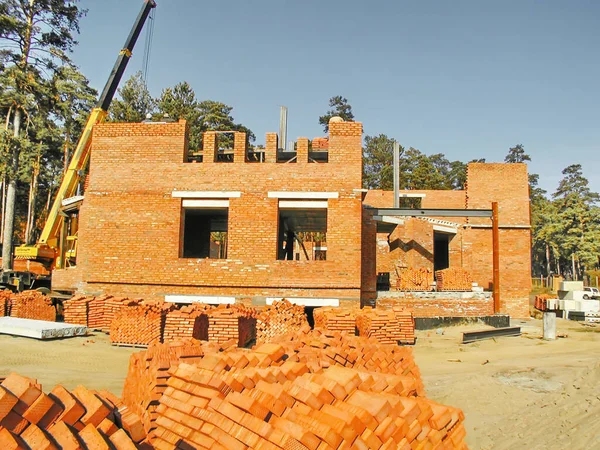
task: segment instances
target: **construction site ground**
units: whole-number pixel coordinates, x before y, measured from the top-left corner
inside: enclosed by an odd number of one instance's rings
[[[414,350],[429,399],[462,408],[466,416],[467,442],[474,449],[509,449],[598,448],[600,441],[600,394],[597,388],[600,383],[600,326],[593,327],[559,319],[557,341],[542,341],[541,320],[533,320],[513,323],[522,327],[523,335],[519,337],[505,337],[461,345],[462,331],[486,328],[472,325],[417,332],[417,343]],[[100,332],[88,337],[48,341],[43,341],[0,335],[0,377],[12,371],[35,378],[48,389],[59,383],[70,389],[82,384],[91,389],[106,389],[120,396],[126,374],[130,354],[140,349],[111,346],[108,337]]]

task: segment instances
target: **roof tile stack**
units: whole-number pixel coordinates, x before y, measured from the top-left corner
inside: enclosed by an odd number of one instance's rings
[[[304,310],[303,306],[293,304],[284,298],[282,301],[276,301],[271,305],[266,307],[257,315],[256,330],[256,339],[257,343],[262,343],[269,342],[278,337],[288,333],[300,331],[304,327],[309,325]]]
[[[114,448],[118,450],[132,449],[136,448],[135,444],[146,438],[139,418],[110,393],[91,391],[80,385],[71,392],[58,384],[50,393],[45,394],[35,380],[12,373],[0,383],[0,445],[6,449],[71,449],[82,448],[87,449]]]
[[[415,269],[411,268],[399,268],[397,271],[397,282],[396,286],[399,291],[427,291],[431,290],[431,285],[433,280],[431,270],[424,268],[419,268]]]
[[[358,309],[327,307],[314,309],[314,322],[315,328],[335,332],[346,332],[352,335],[356,334],[356,317]]]
[[[375,338],[379,342],[383,344],[397,344],[400,339],[400,328],[394,310],[373,309],[369,307],[364,307],[357,316],[356,325],[360,336]]]
[[[436,287],[438,291],[471,291],[473,284],[472,277],[469,271],[460,268],[449,268],[435,272],[436,278]]]
[[[91,297],[82,295],[77,295],[63,302],[63,316],[66,323],[88,326],[89,303],[93,301],[95,297]]]
[[[211,306],[202,304],[193,304],[184,306],[179,309],[175,309],[167,313],[163,335],[163,342],[193,338],[201,340],[208,340],[208,319],[207,314],[212,308]]]
[[[165,319],[167,312],[174,306],[166,303],[142,303],[130,305],[123,304],[117,311],[111,322],[110,329],[110,340],[112,344],[129,345],[138,345],[143,346],[148,345],[154,342],[161,342]]]
[[[56,309],[52,304],[52,300],[48,297],[41,293],[36,291],[25,291],[11,296],[11,310],[10,315],[14,317],[39,320],[50,321],[54,322],[56,319]]]
[[[222,343],[232,341],[236,342],[238,347],[244,347],[256,337],[256,309],[239,304],[232,305],[222,305],[210,311],[208,315],[208,341],[213,342]]]

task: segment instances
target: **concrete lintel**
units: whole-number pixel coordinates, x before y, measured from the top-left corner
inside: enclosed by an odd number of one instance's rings
[[[202,200],[184,199],[182,202],[182,206],[185,208],[229,208],[229,200]]]
[[[173,198],[195,198],[199,199],[204,198],[237,198],[241,197],[241,191],[179,191],[175,190],[171,192]]]
[[[399,197],[402,198],[425,198],[426,196],[426,194],[422,193],[399,193]]]
[[[291,191],[268,191],[268,198],[293,199],[335,199],[339,198],[339,192],[313,192]]]
[[[457,228],[439,225],[433,225],[433,230],[436,231],[444,233],[453,234],[457,234]]]
[[[38,320],[10,317],[0,317],[0,334],[5,334],[40,339],[52,339],[79,336],[85,336],[87,333],[87,327],[84,325],[78,325]]]
[[[398,225],[402,225],[405,223],[404,219],[398,218],[399,217],[385,216],[374,216],[374,220],[386,223]]]
[[[185,303],[189,304],[193,303],[216,304],[235,304],[235,297],[223,296],[197,295],[165,295],[165,302],[176,303]]]
[[[328,206],[327,201],[293,201],[279,200],[279,208],[284,209],[326,209]]]
[[[275,301],[279,301],[285,298],[285,299],[294,304],[302,306],[315,307],[331,306],[335,307],[339,307],[339,299],[335,298],[318,298],[296,297],[266,297],[266,305],[272,305]]]

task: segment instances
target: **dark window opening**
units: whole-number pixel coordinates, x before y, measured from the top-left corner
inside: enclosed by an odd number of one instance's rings
[[[327,248],[327,242],[326,238],[327,228],[327,209],[321,208],[314,208],[301,209],[292,208],[290,209],[280,209],[279,216],[278,249],[277,258],[280,260],[297,260],[301,261],[314,260],[326,260]]]
[[[314,329],[315,324],[314,317],[314,310],[319,307],[304,306],[304,310],[307,320],[307,321],[312,330],[313,329]]]
[[[297,154],[296,151],[290,151],[278,150],[276,153],[276,161],[279,163],[295,163],[297,162],[296,158]]]
[[[217,133],[216,137],[217,141],[217,162],[234,162],[234,133],[230,132],[223,132],[221,133]]]
[[[435,232],[434,230],[434,271],[442,270],[449,268],[449,242],[453,236],[453,235],[445,233]]]
[[[329,152],[327,150],[323,151],[320,151],[317,150],[313,151],[309,151],[308,155],[309,159],[309,163],[327,163],[328,161],[328,156]]]
[[[400,196],[399,201],[399,208],[417,209],[421,209],[422,198],[420,197],[406,197]]]
[[[389,291],[390,289],[390,273],[388,272],[381,272],[377,274],[377,281],[376,290],[379,291]]]
[[[227,259],[228,214],[227,208],[217,209],[197,209],[185,208],[184,214],[183,258],[198,258]]]

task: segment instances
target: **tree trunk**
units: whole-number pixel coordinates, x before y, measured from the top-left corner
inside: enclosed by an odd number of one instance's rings
[[[551,270],[551,260],[550,247],[547,242],[546,245],[546,276],[550,276]]]
[[[2,250],[2,270],[11,270],[13,266],[12,263],[12,253],[16,198],[16,179],[18,171],[19,161],[19,147],[16,143],[12,156],[12,169],[8,176],[9,180],[7,189],[6,208],[3,227],[4,229],[4,238]],[[21,110],[16,107],[13,120],[14,128],[14,137],[18,139],[19,135],[21,122]]]
[[[35,162],[33,168],[29,192],[27,222],[25,236],[25,244],[31,244],[34,225],[35,223],[35,207],[37,196],[37,192],[40,169],[41,147],[43,143],[39,142],[38,147],[38,154]]]
[[[3,244],[4,229],[5,205],[6,201],[6,175],[4,172],[2,179],[1,184],[0,203],[1,201],[0,210],[1,223],[0,230],[0,244]]]
[[[575,268],[575,255],[573,252],[572,254],[571,260],[572,264],[572,277],[573,281],[577,281],[577,276]]]

